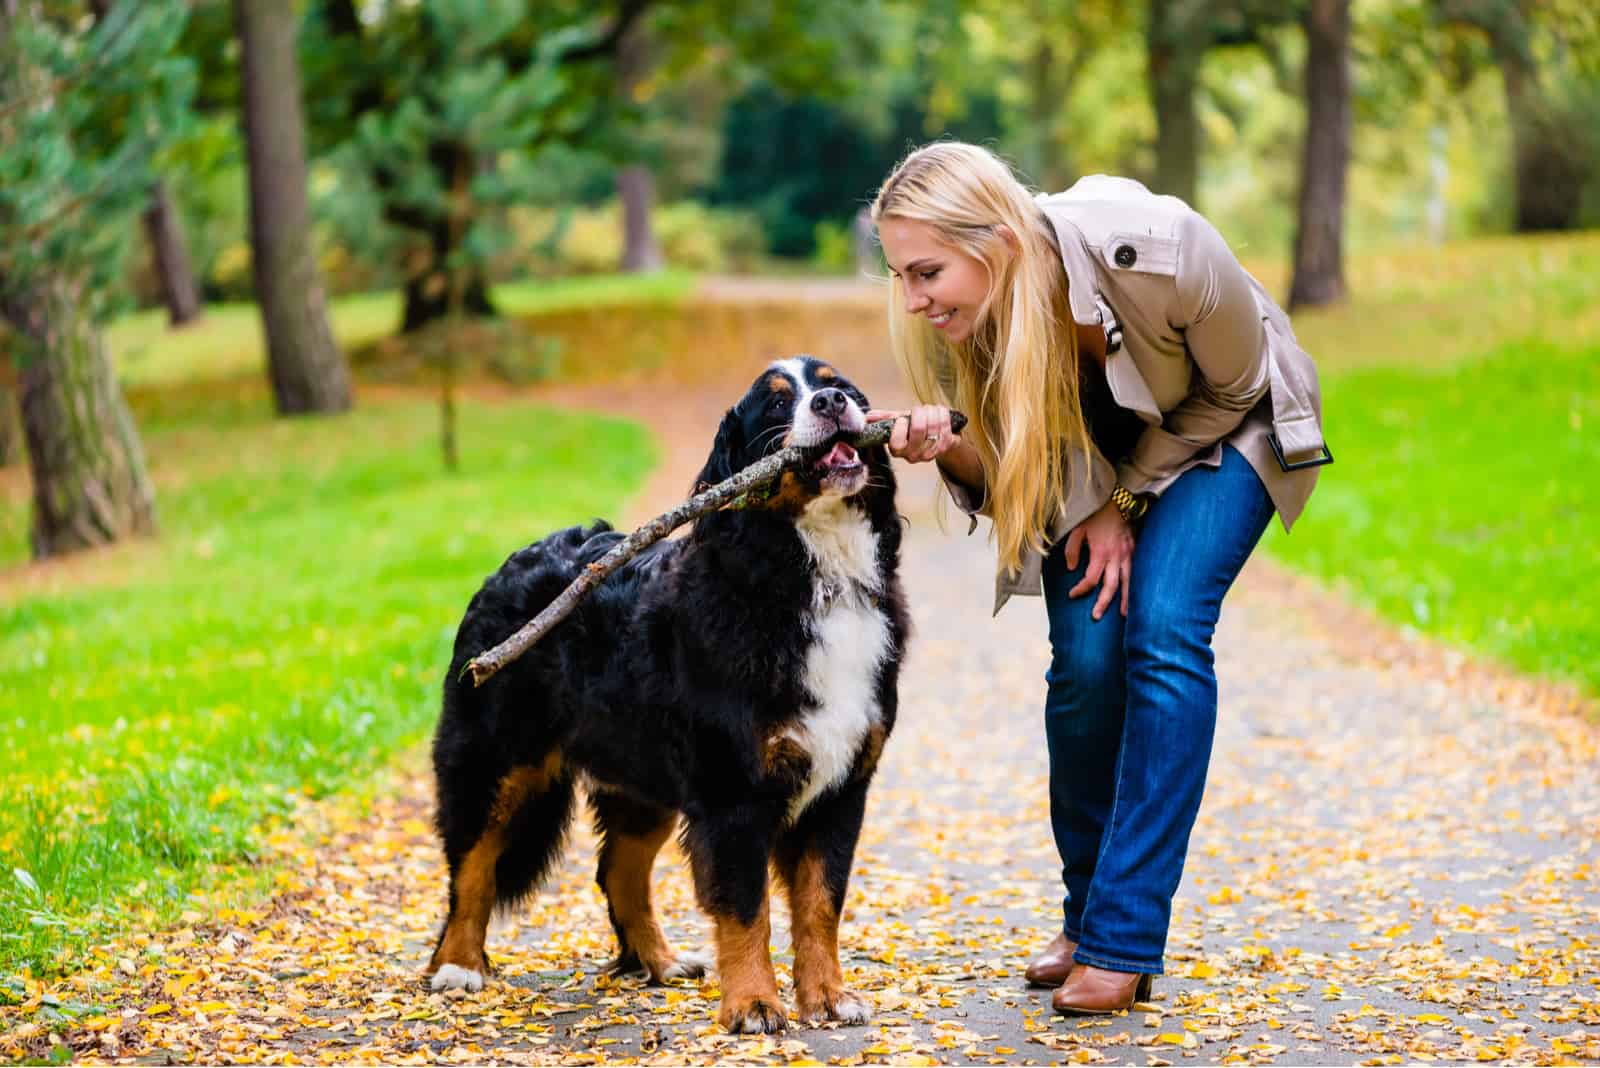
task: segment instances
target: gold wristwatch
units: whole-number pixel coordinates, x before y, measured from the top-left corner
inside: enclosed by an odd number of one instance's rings
[[[1135,495],[1119,484],[1114,486],[1111,492],[1110,499],[1115,506],[1126,523],[1131,523],[1143,516],[1148,509],[1149,503],[1148,498],[1142,495]]]

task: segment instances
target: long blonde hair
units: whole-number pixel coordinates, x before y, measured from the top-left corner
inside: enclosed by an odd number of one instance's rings
[[[941,243],[981,261],[989,272],[989,288],[970,338],[951,344],[924,317],[907,313],[902,280],[891,281],[889,324],[893,351],[903,374],[921,403],[940,403],[968,413],[970,421],[962,436],[976,447],[985,475],[1000,565],[1017,572],[1025,548],[1044,549],[1048,528],[1074,475],[1087,482],[1091,444],[1079,398],[1079,351],[1066,278],[1052,228],[1032,196],[1003,160],[982,147],[958,142],[937,142],[912,151],[885,180],[870,210],[874,224],[887,217],[926,223]],[[999,229],[1003,224],[1016,236],[1014,246]]]

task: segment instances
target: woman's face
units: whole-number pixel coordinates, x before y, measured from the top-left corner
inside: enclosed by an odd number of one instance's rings
[[[940,242],[931,226],[923,222],[894,217],[879,219],[878,232],[889,268],[901,281],[906,297],[906,313],[926,317],[931,325],[943,332],[951,343],[963,341],[972,336],[979,311],[989,292],[989,273],[982,261]]]

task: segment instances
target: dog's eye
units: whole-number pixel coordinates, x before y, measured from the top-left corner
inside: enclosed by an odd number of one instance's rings
[[[779,396],[774,398],[770,405],[773,411],[781,411],[788,407],[789,401],[787,397]]]

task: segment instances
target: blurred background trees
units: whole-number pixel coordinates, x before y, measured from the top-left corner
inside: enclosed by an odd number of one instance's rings
[[[6,0],[0,9],[0,303],[33,488],[32,546],[35,557],[47,557],[154,530],[154,502],[140,443],[98,326],[112,299],[115,272],[160,171],[161,154],[185,130],[193,84],[192,64],[175,49],[185,13],[177,2],[129,3],[91,11]],[[9,411],[0,431],[13,426]]]
[[[327,327],[326,298],[393,287],[404,294],[396,330],[417,332],[451,311],[490,317],[497,283],[565,275],[674,268],[712,272],[851,272],[860,246],[852,223],[885,172],[913,145],[944,136],[993,145],[1041,190],[1062,189],[1085,172],[1123,173],[1190,200],[1213,219],[1243,256],[1293,259],[1288,299],[1298,306],[1341,300],[1346,250],[1496,232],[1575,229],[1600,223],[1600,12],[1582,0],[736,0],[0,0],[0,283],[9,330],[0,380],[0,462],[27,449],[39,503],[39,552],[149,526],[148,483],[95,326],[128,306],[161,307],[176,327],[212,302],[254,301],[260,309],[279,412],[338,411],[350,404],[349,370]]]

